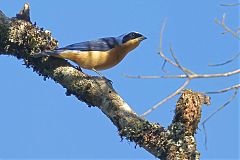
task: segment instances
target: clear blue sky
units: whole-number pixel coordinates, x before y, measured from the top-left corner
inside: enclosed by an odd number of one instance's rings
[[[136,112],[140,114],[167,96],[183,83],[183,80],[169,79],[156,79],[150,80],[122,78],[121,73],[133,75],[162,75],[161,66],[163,61],[157,54],[159,47],[159,35],[162,21],[166,16],[168,21],[164,36],[164,51],[169,56],[169,44],[171,43],[177,56],[182,64],[198,73],[216,73],[234,70],[240,67],[237,61],[222,67],[210,68],[206,64],[221,62],[230,58],[239,51],[238,40],[234,39],[230,34],[222,35],[223,29],[213,22],[216,17],[221,18],[223,12],[227,14],[226,22],[230,27],[237,28],[239,17],[237,7],[221,7],[220,3],[232,3],[238,1],[208,0],[195,1],[187,0],[183,1],[143,0],[123,0],[119,1],[105,0],[95,0],[81,1],[73,0],[63,1],[29,0],[31,7],[31,19],[39,26],[51,31],[54,37],[59,40],[59,46],[63,46],[77,42],[110,36],[117,36],[130,31],[137,31],[149,38],[127,56],[118,66],[102,72],[105,76],[113,81],[114,87]],[[89,108],[73,96],[65,97],[65,89],[51,80],[45,81],[30,69],[25,68],[22,61],[12,57],[0,56],[0,85],[1,89],[0,96],[0,159],[11,158],[15,159],[22,158],[36,159],[36,158],[89,159],[156,159],[142,148],[134,149],[134,144],[126,141],[121,142],[116,128],[104,114],[97,108]],[[239,154],[239,97],[215,116],[206,124],[208,135],[208,152],[204,148],[204,134],[200,125],[197,134],[198,147],[202,159],[239,159]],[[234,77],[211,79],[203,79],[193,80],[188,87],[196,91],[213,91],[239,83],[239,75]],[[153,122],[158,122],[167,127],[172,119],[174,107],[178,97],[175,97],[148,116],[147,119]],[[0,9],[8,16],[14,16],[22,7],[25,2],[24,0],[0,0]],[[203,107],[203,118],[210,114],[228,99],[234,92],[224,93],[225,94],[212,95],[212,105],[208,107]],[[167,64],[167,68],[171,74],[182,73]],[[83,70],[89,74],[96,75],[92,72]]]

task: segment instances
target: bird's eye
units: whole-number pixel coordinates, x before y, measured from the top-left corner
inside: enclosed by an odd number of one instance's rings
[[[132,33],[132,37],[135,37],[135,33]]]

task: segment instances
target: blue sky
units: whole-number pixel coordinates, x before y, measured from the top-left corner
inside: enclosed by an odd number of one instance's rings
[[[81,1],[72,0],[64,1],[29,0],[31,7],[31,20],[39,26],[51,31],[54,37],[59,40],[59,46],[63,46],[77,42],[111,36],[117,36],[130,31],[137,31],[149,38],[126,57],[120,64],[113,68],[102,72],[105,76],[113,81],[114,88],[139,115],[174,91],[182,84],[184,80],[174,79],[131,79],[123,77],[122,73],[133,75],[162,75],[161,66],[163,61],[157,53],[159,49],[159,33],[164,18],[168,19],[164,37],[163,48],[166,54],[169,55],[169,44],[171,43],[177,57],[183,65],[198,73],[218,73],[235,70],[240,67],[238,61],[221,67],[208,67],[207,63],[218,63],[228,59],[239,51],[239,41],[229,34],[223,35],[221,27],[214,23],[214,18],[221,18],[222,14],[226,13],[226,23],[233,28],[237,28],[239,16],[238,7],[224,7],[219,5],[223,3],[233,3],[238,1],[209,0],[195,1],[187,0],[183,1],[143,0],[127,0],[115,1],[105,0],[99,1],[95,0]],[[45,81],[30,69],[25,68],[22,61],[9,56],[0,56],[0,85],[1,89],[0,96],[0,159],[10,158],[49,159],[57,158],[68,159],[72,158],[79,159],[156,159],[142,148],[134,149],[134,144],[121,140],[117,133],[117,129],[103,113],[97,108],[88,108],[85,103],[79,102],[74,96],[66,97],[64,89],[58,84],[51,80]],[[208,136],[208,150],[204,150],[204,134],[200,125],[197,134],[198,147],[202,159],[239,159],[239,154],[239,97],[215,116],[206,124]],[[188,87],[196,91],[213,91],[239,83],[239,76],[225,78],[193,80]],[[148,116],[147,119],[153,122],[158,122],[167,127],[172,120],[174,105],[179,97],[175,97]],[[26,1],[20,0],[0,0],[0,9],[8,16],[14,16],[22,7]],[[228,99],[233,93],[232,91],[224,94],[212,95],[212,105],[203,107],[203,118],[210,114]],[[171,74],[182,73],[168,64],[166,67]],[[92,71],[83,70],[88,74],[95,75]]]

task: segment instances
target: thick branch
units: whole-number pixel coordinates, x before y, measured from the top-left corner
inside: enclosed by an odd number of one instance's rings
[[[120,136],[124,137],[142,147],[155,156],[162,159],[171,159],[175,158],[184,159],[199,159],[199,155],[200,155],[196,149],[196,142],[194,136],[199,119],[202,102],[199,94],[189,91],[184,93],[180,99],[178,105],[176,112],[175,118],[170,126],[166,130],[158,124],[148,122],[134,112],[127,103],[123,100],[106,80],[98,77],[92,77],[81,72],[65,60],[51,57],[37,58],[33,58],[33,55],[43,50],[53,50],[57,45],[57,41],[52,37],[50,32],[36,26],[26,21],[14,18],[9,20],[5,15],[0,12],[0,55],[11,55],[19,59],[23,59],[26,66],[32,69],[40,75],[52,79],[67,89],[66,95],[73,95],[90,106],[96,106],[109,118],[118,129]],[[189,115],[195,114],[196,118],[180,120],[184,117],[186,111],[180,111],[182,107],[185,110],[189,107],[188,105],[196,109],[187,110]]]

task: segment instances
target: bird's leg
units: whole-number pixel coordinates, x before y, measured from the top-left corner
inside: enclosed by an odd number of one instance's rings
[[[96,73],[102,78],[104,77],[105,78],[101,73],[96,70],[97,69],[92,68],[92,72],[93,71]]]
[[[82,70],[80,66],[76,66],[75,68],[79,71],[82,72]]]
[[[102,78],[108,81],[108,83],[109,81],[111,85],[112,83],[112,81],[108,79],[103,75],[95,69],[93,67],[92,70],[93,71],[96,73]]]

